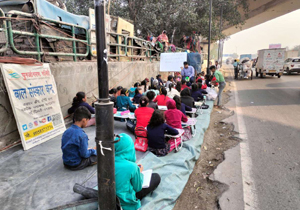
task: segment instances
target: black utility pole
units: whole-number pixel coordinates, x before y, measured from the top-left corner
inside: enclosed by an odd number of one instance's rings
[[[108,70],[107,55],[106,42],[105,19],[105,0],[94,0],[95,8],[96,29],[97,51],[98,84],[99,96],[99,101],[95,104],[96,116],[96,136],[97,154],[98,160],[97,164],[98,180],[98,206],[99,210],[116,210],[115,171],[114,143],[113,145],[114,137],[114,129],[113,106],[113,102],[110,102],[108,96]]]
[[[210,51],[211,35],[211,30],[212,14],[212,0],[210,0],[209,16],[209,30],[208,45],[208,53],[207,68],[207,74],[210,75],[209,62],[210,64]]]
[[[222,59],[221,55],[222,57],[221,48],[221,41],[224,41],[220,39],[222,38],[219,38],[219,42],[218,53],[218,63],[219,61],[221,66],[222,64]],[[223,9],[223,3],[221,6],[220,24],[219,31],[219,36],[221,35],[222,31],[222,25]],[[220,59],[221,57],[221,61]],[[223,48],[222,49],[223,51]]]

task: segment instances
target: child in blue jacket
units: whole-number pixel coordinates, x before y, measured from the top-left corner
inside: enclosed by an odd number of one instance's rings
[[[62,137],[62,142],[61,147],[63,155],[62,156],[63,162],[65,167],[71,170],[81,170],[89,166],[97,164],[97,158],[96,149],[88,149],[88,140],[89,140],[87,135],[82,128],[86,127],[88,123],[91,118],[91,114],[87,108],[83,106],[79,106],[76,110],[74,114],[74,124],[69,128],[65,131]]]

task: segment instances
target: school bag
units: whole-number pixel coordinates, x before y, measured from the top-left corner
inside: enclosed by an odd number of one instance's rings
[[[180,137],[178,138],[171,138],[168,142],[170,145],[170,150],[169,152],[173,151],[175,148],[175,152],[177,152],[181,149],[182,143],[182,138]]]
[[[134,145],[134,146],[137,151],[146,152],[146,151],[148,147],[147,130],[143,127],[137,127],[135,130],[136,139]]]

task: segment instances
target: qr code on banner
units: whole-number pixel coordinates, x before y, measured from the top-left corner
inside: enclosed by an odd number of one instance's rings
[[[62,119],[60,113],[54,115],[52,115],[52,119],[53,125],[54,126],[62,124]]]

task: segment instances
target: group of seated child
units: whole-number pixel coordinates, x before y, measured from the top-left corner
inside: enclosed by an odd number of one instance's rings
[[[114,103],[114,107],[119,111],[124,111],[129,110],[135,114],[136,120],[136,128],[142,127],[147,129],[148,146],[148,150],[158,156],[162,156],[167,155],[170,151],[170,144],[166,141],[165,134],[174,135],[178,135],[178,129],[182,129],[182,122],[188,122],[186,111],[191,111],[195,105],[195,101],[202,100],[205,93],[205,89],[210,84],[208,80],[214,79],[211,78],[204,79],[205,74],[201,73],[197,76],[196,82],[189,87],[184,79],[179,76],[168,76],[168,81],[164,83],[159,74],[156,79],[152,79],[148,88],[149,79],[147,78],[140,83],[135,83],[133,87],[127,89],[120,86],[109,91],[110,96],[110,100]],[[154,191],[160,183],[160,175],[153,173],[151,179],[149,188],[142,188],[143,178],[143,165],[136,165],[136,157],[133,139],[128,135],[123,132],[120,136],[121,140],[115,144],[115,169],[116,193],[124,210],[137,209],[141,207],[140,200],[148,194]],[[73,120],[73,125],[65,131],[62,137],[62,142],[61,147],[63,154],[63,163],[66,168],[72,170],[81,170],[97,163],[97,155],[96,148],[88,148],[88,137],[82,128],[95,124],[95,119],[90,115],[95,113],[95,109],[87,103],[87,98],[85,92],[78,92],[73,100],[72,106],[68,111],[69,115],[74,113]],[[166,106],[167,110],[163,112],[158,109],[158,106]],[[139,104],[138,109],[134,104]]]

